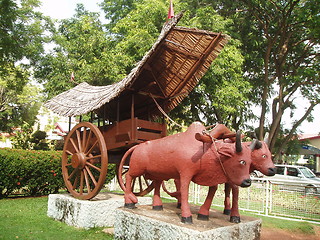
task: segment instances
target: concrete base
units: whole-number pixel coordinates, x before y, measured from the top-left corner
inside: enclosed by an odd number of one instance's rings
[[[229,221],[229,216],[224,215],[219,211],[211,210],[209,218],[209,221],[205,221],[197,220],[197,212],[199,208],[198,206],[191,206],[191,210],[193,215],[193,224],[185,224],[181,223],[181,210],[176,208],[176,203],[164,204],[164,211],[154,211],[151,206],[140,206],[137,208],[132,210],[130,209],[120,208],[116,210],[117,217],[114,226],[115,239],[130,239],[148,240],[152,239],[165,240],[175,240],[179,239],[183,240],[192,239],[201,239],[205,240],[209,239],[222,240],[259,240],[262,220],[253,217],[241,216],[241,223],[237,224],[231,223]]]
[[[105,227],[110,227],[114,225],[115,217],[115,210],[120,207],[124,205],[124,199],[123,195],[118,194],[106,193],[100,193],[94,198],[90,200],[82,200],[76,199],[69,194],[50,194],[48,200],[48,208],[47,215],[52,218],[56,220],[61,221],[69,225],[82,228]],[[147,205],[152,203],[152,199],[149,197],[138,197],[139,203],[140,205],[145,204]]]

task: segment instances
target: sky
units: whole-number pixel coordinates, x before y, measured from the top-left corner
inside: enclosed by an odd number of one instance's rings
[[[63,19],[72,17],[75,13],[76,6],[78,3],[82,3],[84,5],[85,9],[90,11],[93,12],[101,12],[100,7],[97,5],[103,1],[101,0],[42,0],[42,5],[40,9],[40,11],[46,15],[56,19]]]
[[[101,8],[97,5],[103,1],[101,0],[42,0],[42,5],[40,11],[46,15],[56,19],[63,19],[72,17],[75,13],[76,4],[81,3],[84,5],[85,9],[94,12],[101,12]],[[318,106],[313,113],[314,117],[314,121],[311,123],[304,122],[299,128],[303,133],[308,134],[316,134],[320,133],[320,106]],[[292,120],[288,114],[284,115],[284,121],[288,125],[295,119],[302,115],[304,111],[302,110],[308,105],[303,101],[299,100],[297,103],[297,109],[294,115]],[[105,22],[104,13],[102,13],[100,18],[102,22]],[[255,127],[258,127],[257,122]],[[168,5],[169,7],[169,0]]]

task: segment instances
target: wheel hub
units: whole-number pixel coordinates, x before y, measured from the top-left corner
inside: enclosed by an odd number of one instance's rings
[[[84,153],[80,152],[82,153],[77,153],[73,154],[71,159],[72,167],[74,168],[83,169],[85,166],[86,161],[86,157]]]

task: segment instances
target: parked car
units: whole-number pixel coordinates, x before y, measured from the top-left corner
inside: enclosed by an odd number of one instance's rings
[[[320,193],[320,178],[316,177],[316,175],[308,168],[303,166],[293,165],[276,165],[276,174],[271,177],[267,177],[272,183],[279,184],[286,186],[286,189],[296,190],[303,191],[306,193],[313,194]]]

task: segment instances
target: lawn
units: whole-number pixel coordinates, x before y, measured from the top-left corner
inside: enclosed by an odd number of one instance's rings
[[[0,240],[13,239],[33,239],[37,240],[58,239],[65,240],[63,239],[71,240],[75,239],[79,240],[86,239],[90,240],[101,239],[113,239],[113,236],[107,234],[101,231],[105,228],[96,228],[88,230],[79,229],[54,220],[46,216],[48,197],[39,197],[37,198],[18,198],[4,199],[0,200]],[[277,228],[292,231],[309,235],[314,235],[314,225],[306,222],[299,222],[258,216],[263,219],[263,227],[272,228]],[[242,215],[247,215],[249,214],[241,212]]]
[[[48,197],[41,197],[37,198],[27,198],[5,199],[0,200],[0,240],[22,239],[25,240],[29,239],[40,240],[60,239],[62,240],[66,239],[71,240],[82,240],[86,239],[90,240],[101,239],[113,239],[113,237],[102,232],[103,228],[97,228],[88,230],[80,229],[64,224],[66,223],[59,222],[47,217],[47,205]]]

